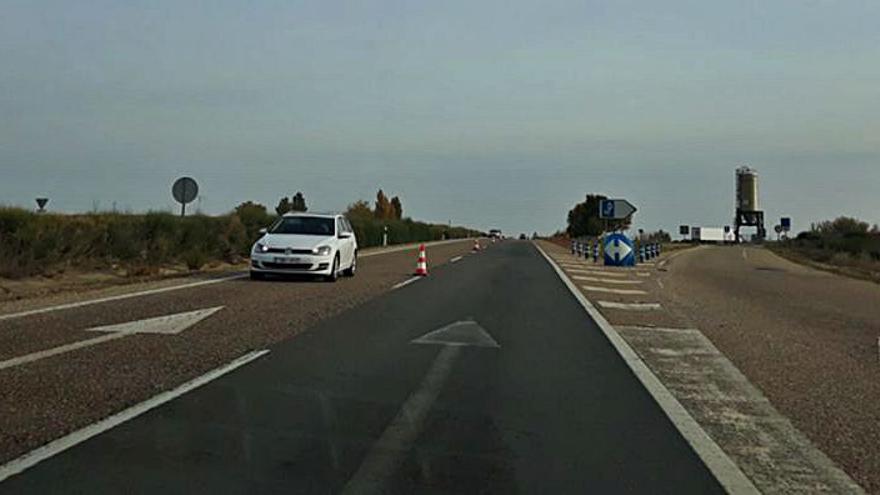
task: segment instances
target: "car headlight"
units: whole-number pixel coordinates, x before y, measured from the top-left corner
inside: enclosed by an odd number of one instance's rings
[[[332,248],[329,246],[322,246],[315,248],[312,250],[313,254],[321,256],[327,256],[331,254]]]
[[[255,244],[255,251],[263,253],[268,252],[269,248],[267,245],[259,242]]]

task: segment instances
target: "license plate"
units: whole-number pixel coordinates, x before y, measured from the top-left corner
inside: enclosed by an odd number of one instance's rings
[[[287,257],[283,258],[281,257],[277,257],[274,259],[275,263],[282,264],[295,264],[300,262],[302,258],[297,258]]]

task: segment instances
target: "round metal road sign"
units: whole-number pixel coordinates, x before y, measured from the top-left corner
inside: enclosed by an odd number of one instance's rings
[[[175,181],[172,187],[172,195],[176,201],[182,204],[186,204],[191,202],[198,196],[198,186],[195,180],[190,177],[181,177]]]

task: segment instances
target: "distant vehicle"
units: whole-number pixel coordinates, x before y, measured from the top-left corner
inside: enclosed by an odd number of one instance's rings
[[[288,213],[284,215],[269,228],[261,230],[262,236],[252,247],[250,275],[252,279],[261,279],[268,274],[301,274],[322,276],[326,281],[335,282],[341,273],[347,276],[354,276],[357,268],[357,257],[358,247],[352,226],[344,216],[339,214]]]
[[[521,233],[519,236],[519,239],[522,240],[527,240],[528,238],[526,234],[525,233]]]
[[[495,239],[499,239],[503,238],[502,231],[498,229],[491,229],[489,232],[489,237]]]
[[[693,227],[691,230],[691,239],[696,242],[721,243],[725,242],[727,237],[725,234],[724,228],[718,227]]]

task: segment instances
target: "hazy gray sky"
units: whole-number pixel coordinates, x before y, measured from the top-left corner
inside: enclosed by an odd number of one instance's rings
[[[816,0],[708,1],[409,1],[79,1],[0,0],[0,203],[32,207],[34,196],[48,195],[51,209],[73,211],[117,207],[138,210],[173,207],[168,188],[175,177],[189,173],[202,184],[201,209],[218,214],[249,198],[273,206],[281,195],[302,190],[313,209],[341,209],[358,198],[373,199],[377,187],[401,196],[407,216],[519,232],[563,228],[567,210],[590,191],[629,199],[640,208],[635,221],[641,227],[673,229],[680,223],[724,225],[732,219],[734,167],[745,162],[760,170],[762,203],[772,221],[787,213],[800,229],[817,220],[845,213],[880,223],[880,2]]]

